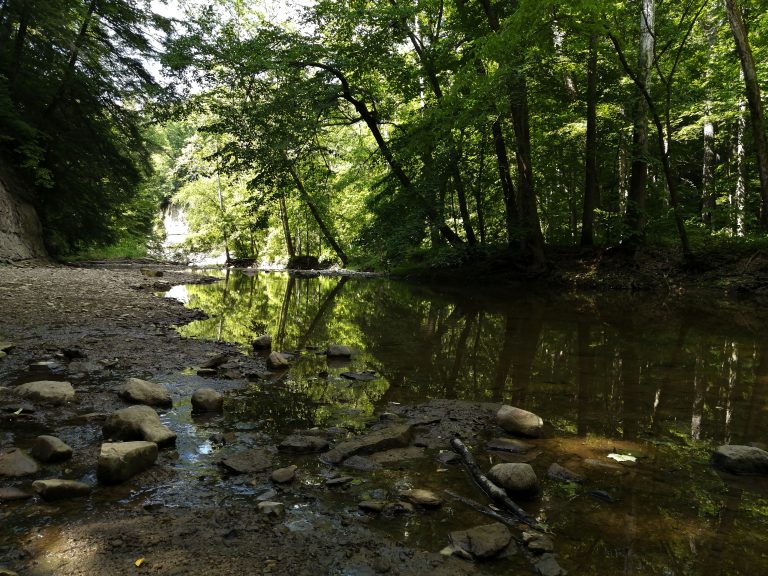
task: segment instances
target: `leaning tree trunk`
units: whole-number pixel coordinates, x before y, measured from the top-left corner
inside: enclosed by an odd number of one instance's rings
[[[734,37],[737,52],[740,58],[752,126],[753,137],[760,181],[760,190],[761,202],[759,216],[760,227],[762,231],[768,231],[768,141],[766,137],[764,116],[761,99],[760,89],[757,77],[756,68],[741,9],[734,0],[726,0],[725,5],[731,31]]]

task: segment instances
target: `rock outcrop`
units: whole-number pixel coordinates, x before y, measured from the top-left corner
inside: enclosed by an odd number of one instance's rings
[[[34,208],[30,205],[18,199],[15,195],[11,194],[11,189],[18,187],[12,178],[8,178],[0,169],[0,260],[13,260],[11,261],[47,258],[47,253],[43,241],[40,221]]]

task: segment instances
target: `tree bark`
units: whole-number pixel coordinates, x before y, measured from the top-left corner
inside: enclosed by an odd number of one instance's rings
[[[732,225],[733,231],[736,236],[741,237],[745,236],[745,214],[746,182],[745,168],[746,160],[746,152],[744,142],[744,135],[746,128],[745,110],[746,106],[742,101],[739,105],[739,113],[736,128],[736,147],[735,151],[736,161],[736,183],[735,188],[730,198],[731,208],[734,215]]]
[[[283,228],[287,251],[288,251],[289,258],[293,259],[296,255],[296,253],[289,224],[284,194],[279,197],[279,207],[281,220]]]
[[[519,223],[519,212],[517,207],[516,192],[511,175],[511,171],[501,120],[497,119],[492,123],[492,132],[499,176],[505,208],[505,219],[508,242],[511,244],[514,240]]]
[[[594,244],[594,211],[599,194],[598,186],[597,135],[597,35],[593,33],[590,37],[589,44],[589,55],[587,67],[587,93],[586,97],[587,111],[587,121],[585,151],[585,184],[580,247],[584,249],[591,249]]]
[[[740,7],[735,0],[726,0],[725,5],[730,28],[734,38],[737,52],[740,58],[752,126],[753,137],[760,181],[760,193],[761,201],[759,217],[761,231],[768,231],[768,140],[766,139],[764,115],[755,64],[742,12]]]

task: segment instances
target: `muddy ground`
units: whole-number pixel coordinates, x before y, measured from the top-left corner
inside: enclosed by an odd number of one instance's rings
[[[116,489],[98,486],[92,473],[101,440],[100,424],[104,414],[127,405],[115,395],[118,386],[127,378],[162,379],[197,366],[217,353],[229,356],[226,377],[207,380],[204,385],[231,391],[265,376],[263,357],[248,355],[225,343],[181,338],[172,328],[201,316],[176,301],[156,296],[174,284],[209,281],[203,276],[165,269],[162,277],[146,277],[137,266],[120,270],[89,269],[59,266],[0,266],[0,339],[15,344],[0,364],[0,431],[1,448],[26,447],[37,433],[57,434],[76,449],[71,463],[45,466],[37,475],[16,479],[0,478],[0,488],[14,486],[28,491],[33,479],[59,477],[90,481],[96,486],[89,498],[48,503],[36,498],[21,502],[0,502],[0,567],[21,574],[208,574],[477,574],[498,571],[492,564],[479,564],[438,553],[449,542],[439,533],[430,549],[416,550],[401,542],[394,531],[377,530],[378,518],[358,512],[354,503],[341,507],[321,503],[327,488],[306,481],[286,499],[310,511],[311,529],[264,516],[243,500],[208,497],[204,491],[172,506],[139,497],[181,481],[175,466],[176,452],[164,452],[156,466]],[[65,378],[75,386],[77,401],[64,407],[49,408],[17,399],[8,389],[25,381]],[[424,429],[420,437],[425,448],[434,448],[459,429],[468,437],[481,429],[493,407],[452,406],[447,428]],[[443,408],[433,405],[424,412],[405,406],[402,417],[443,419]],[[174,404],[185,401],[194,385],[171,387]],[[218,482],[217,490],[237,490],[237,483]]]

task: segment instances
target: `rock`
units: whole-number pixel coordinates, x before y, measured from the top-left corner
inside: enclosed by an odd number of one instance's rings
[[[401,501],[397,501],[395,502],[390,502],[385,505],[382,513],[387,516],[393,516],[407,514],[412,514],[416,511],[412,503]]]
[[[159,270],[155,270],[144,268],[140,269],[141,274],[146,277],[163,277],[163,272]]]
[[[0,351],[0,359],[1,359],[7,356],[7,353],[4,351]]]
[[[330,358],[350,358],[352,355],[352,350],[347,346],[335,344],[330,344],[327,348],[325,352],[326,356]]]
[[[100,482],[107,484],[120,483],[153,466],[158,456],[158,446],[155,442],[139,441],[132,442],[108,443],[102,444],[97,466],[97,476]]]
[[[15,501],[28,499],[32,497],[32,494],[15,487],[0,487],[0,502],[5,501]]]
[[[19,576],[18,573],[7,568],[1,567],[0,568],[0,576]]]
[[[19,477],[34,474],[39,471],[39,466],[34,460],[19,449],[14,447],[6,450],[0,453],[0,477]]]
[[[387,503],[382,500],[364,500],[358,503],[358,507],[359,509],[367,512],[380,513],[383,511]]]
[[[370,458],[375,463],[381,465],[388,465],[397,464],[405,461],[426,458],[426,453],[425,448],[416,446],[410,446],[406,448],[400,448],[373,453]]]
[[[593,498],[607,503],[612,503],[616,501],[607,491],[598,489],[587,492],[587,495]]]
[[[362,382],[372,381],[376,379],[376,375],[372,372],[343,372],[339,375],[344,378],[355,381],[364,381]]]
[[[538,573],[542,576],[566,576],[567,572],[559,565],[552,554],[544,554],[539,561],[537,561],[534,565]]]
[[[8,341],[0,341],[0,351],[3,352],[8,352],[14,348],[15,346],[16,345]]]
[[[296,464],[290,466],[274,470],[271,475],[271,480],[276,483],[288,483],[293,481],[295,477],[297,468]]]
[[[218,372],[217,369],[213,368],[201,368],[196,371],[196,375],[203,377],[213,377],[217,376]]]
[[[256,448],[235,453],[222,459],[219,463],[229,471],[236,474],[246,474],[262,472],[272,466],[272,454],[263,448]]]
[[[426,508],[436,508],[441,506],[443,502],[442,498],[432,491],[421,489],[411,489],[400,493],[400,497],[404,500]]]
[[[38,480],[32,483],[32,487],[43,499],[48,501],[75,498],[89,495],[92,486],[81,482],[71,480],[53,479],[48,480]]]
[[[628,471],[622,466],[600,461],[595,459],[585,459],[582,463],[584,466],[598,472],[614,476],[620,476],[628,473]]]
[[[38,381],[20,385],[15,388],[16,393],[30,400],[57,405],[61,405],[73,401],[75,397],[75,391],[70,382],[64,381]]]
[[[271,517],[282,517],[285,512],[285,508],[283,503],[270,501],[264,501],[257,504],[259,512]]]
[[[477,526],[468,530],[450,532],[450,540],[453,545],[469,554],[474,558],[479,559],[489,559],[500,555],[509,545],[512,540],[512,534],[506,526],[500,523],[493,523],[493,524]]]
[[[137,404],[141,404],[149,406],[168,407],[172,407],[172,401],[169,393],[163,385],[135,378],[129,378],[118,391],[118,395],[123,399],[129,402]]]
[[[198,366],[203,369],[209,369],[216,368],[227,362],[229,356],[225,354],[219,354],[210,358]]]
[[[45,435],[37,437],[30,450],[30,454],[36,459],[41,462],[48,463],[62,462],[72,457],[73,449],[61,440],[53,436]]]
[[[548,476],[553,479],[565,482],[581,483],[584,481],[584,477],[556,463],[552,463],[547,472]]]
[[[265,492],[259,495],[257,498],[258,501],[269,501],[277,497],[278,496],[278,492],[274,489],[270,489]]]
[[[539,493],[539,482],[535,472],[529,464],[525,463],[502,463],[494,466],[490,469],[487,475],[489,479],[501,487],[511,496],[526,498],[533,498]]]
[[[490,441],[486,444],[486,449],[489,450],[501,451],[519,454],[526,453],[536,447],[531,444],[526,443],[519,440],[507,438],[497,438]]]
[[[143,440],[154,443],[161,447],[174,444],[176,440],[176,434],[161,423],[159,416],[152,407],[141,405],[137,405],[118,410],[108,416],[103,426],[103,433],[106,438],[128,441],[133,440]]]
[[[192,394],[191,401],[193,412],[221,412],[223,408],[223,396],[218,392],[210,388],[199,388]]]
[[[522,409],[507,405],[503,405],[497,413],[497,422],[505,431],[516,434],[533,437],[537,437],[541,435],[543,428],[543,420],[537,415]]]
[[[342,464],[343,467],[364,471],[372,471],[381,469],[381,465],[370,458],[357,455],[359,456],[353,456],[345,460]]]
[[[354,478],[350,476],[341,476],[326,480],[325,485],[329,487],[333,487],[346,485],[354,480]]]
[[[287,437],[279,444],[278,449],[281,451],[300,454],[321,452],[325,450],[329,447],[329,443],[327,439],[317,436],[292,435]]]
[[[751,446],[735,445],[722,445],[715,450],[712,457],[713,465],[717,468],[734,474],[749,475],[763,475],[768,474],[768,452],[759,448]]]
[[[253,348],[259,350],[264,350],[271,349],[272,343],[272,337],[268,335],[261,335],[256,338],[253,342]]]
[[[289,366],[289,362],[286,356],[278,352],[273,351],[269,355],[266,362],[268,369],[287,369]]]
[[[329,464],[338,465],[348,457],[358,454],[369,454],[390,449],[408,446],[413,435],[413,427],[408,424],[390,426],[351,440],[337,444],[334,448],[321,456],[321,460]]]
[[[438,460],[441,464],[445,465],[458,463],[460,460],[459,456],[454,452],[446,450],[441,450],[438,456]]]
[[[552,552],[554,549],[554,543],[548,536],[535,532],[524,531],[522,534],[522,539],[528,549],[533,553],[540,554],[547,552]]]

